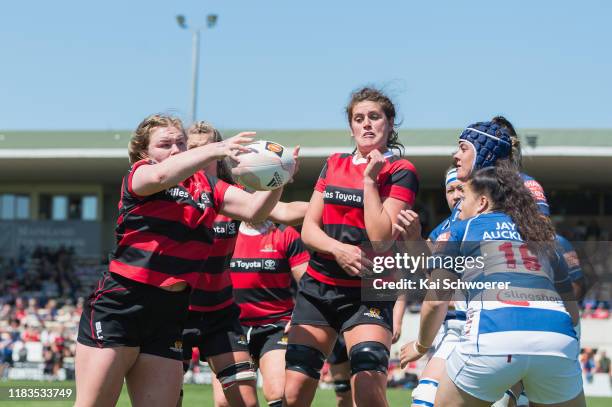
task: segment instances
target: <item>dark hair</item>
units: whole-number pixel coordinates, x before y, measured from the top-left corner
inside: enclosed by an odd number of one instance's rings
[[[349,127],[351,127],[353,114],[353,110],[356,104],[366,101],[378,103],[381,107],[387,119],[391,124],[392,128],[387,140],[386,146],[390,149],[395,149],[402,155],[404,152],[404,146],[399,140],[397,129],[400,123],[396,122],[396,112],[395,107],[391,99],[380,90],[376,88],[367,86],[354,91],[351,95],[350,100],[346,107],[346,111]]]
[[[493,210],[501,211],[509,215],[516,224],[520,234],[525,241],[537,243],[552,242],[555,238],[555,231],[549,218],[542,216],[530,191],[526,188],[522,179],[512,167],[505,165],[500,166],[483,168],[472,173],[468,181],[472,189],[479,194],[486,194],[492,201]]]
[[[519,137],[513,125],[508,119],[500,115],[495,117],[490,121],[506,128],[511,138],[512,144],[512,149],[510,158],[518,171],[522,168],[522,158],[521,145]]]
[[[187,132],[188,139],[190,135],[203,134],[212,134],[213,138],[212,142],[219,142],[223,140],[222,134],[212,124],[205,121],[198,121],[191,125]],[[218,178],[230,184],[235,184],[229,164],[224,160],[217,160],[217,178]],[[188,146],[190,149],[199,146],[196,144],[189,144]]]

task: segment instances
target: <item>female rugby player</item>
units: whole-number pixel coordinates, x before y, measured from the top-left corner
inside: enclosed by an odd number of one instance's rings
[[[513,168],[483,168],[473,173],[464,188],[465,198],[462,205],[462,221],[454,223],[444,237],[438,239],[436,254],[443,257],[476,256],[484,257],[484,269],[465,270],[462,280],[482,283],[508,281],[512,289],[490,293],[485,290],[469,291],[467,318],[461,341],[447,360],[447,374],[442,378],[434,404],[444,406],[488,406],[503,395],[505,390],[521,380],[533,406],[554,405],[564,407],[585,406],[580,368],[577,360],[579,345],[574,327],[578,319],[578,311],[575,301],[560,301],[571,298],[572,290],[566,264],[561,260],[554,247],[555,232],[548,219],[539,215],[536,203],[523,181]],[[432,341],[444,319],[449,301],[441,300],[438,293],[437,300],[423,302],[419,338],[402,350],[402,364],[418,359],[431,345]],[[448,273],[435,269],[432,279],[447,278]],[[548,300],[529,301],[521,298],[552,298]]]
[[[123,180],[116,231],[117,244],[107,271],[87,303],[80,322],[76,358],[77,406],[114,405],[118,398],[125,378],[133,405],[162,406],[177,405],[182,379],[181,358],[182,326],[186,319],[190,288],[195,286],[210,251],[213,237],[213,221],[218,212],[233,218],[260,221],[267,216],[278,200],[281,190],[262,194],[255,198],[243,191],[200,171],[213,161],[230,157],[239,161],[238,153],[248,150],[242,146],[251,141],[255,133],[242,133],[231,139],[187,151],[186,136],[180,120],[169,116],[152,115],[141,122],[132,137],[128,149],[131,167]]]
[[[392,302],[361,301],[361,278],[369,264],[359,245],[363,243],[393,241],[395,237],[392,226],[400,210],[412,208],[418,188],[418,182],[415,168],[409,161],[393,155],[392,149],[401,147],[395,127],[395,107],[389,98],[377,89],[363,88],[353,93],[346,110],[349,124],[356,147],[354,154],[335,154],[329,157],[316,184],[304,222],[302,239],[313,251],[306,273],[300,281],[286,356],[287,373],[284,398],[286,406],[308,406],[312,402],[325,358],[330,352],[339,333],[344,337],[349,354],[353,398],[358,406],[387,406],[386,395],[387,370],[392,334]]]
[[[219,374],[224,383],[213,377],[213,394],[215,406],[252,406],[257,404],[255,381],[256,377],[245,335],[239,322],[240,308],[235,304],[229,268],[229,263],[235,248],[240,222],[219,213],[214,221],[214,236],[213,245],[202,274],[191,294],[188,321],[183,332],[183,348],[184,370],[188,370],[193,347],[198,347],[201,360],[208,362],[214,372],[234,369],[237,373],[228,377],[223,374]],[[209,123],[200,121],[193,124],[188,131],[188,150],[222,140],[221,133]],[[308,203],[298,201],[290,203],[278,202],[270,214],[272,220],[293,224],[302,223]],[[214,175],[229,184],[234,184],[228,164],[224,159],[210,164],[205,170],[206,174]],[[266,192],[256,192],[252,195],[257,196]],[[294,157],[297,159],[297,149]]]

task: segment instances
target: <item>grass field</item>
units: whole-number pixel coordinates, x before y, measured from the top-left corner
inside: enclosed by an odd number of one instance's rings
[[[70,386],[74,389],[74,382],[49,383],[44,382],[20,381],[0,382],[0,406],[15,407],[19,406],[30,407],[36,407],[40,406],[49,407],[57,407],[72,406],[74,399],[63,401],[47,401],[35,400],[25,401],[19,400],[11,401],[7,401],[8,388],[25,387],[47,387]],[[188,407],[192,406],[203,407],[212,406],[212,388],[208,385],[185,385],[184,392],[185,393],[183,406]],[[404,407],[409,406],[410,391],[392,389],[388,391],[388,398],[391,406]],[[335,404],[335,396],[332,390],[319,390],[316,396],[312,407],[333,407]],[[607,407],[612,405],[612,399],[606,398],[587,398],[587,406],[592,407]],[[125,386],[118,404],[121,407],[129,407],[130,403]],[[260,393],[260,406],[266,406],[265,401]]]

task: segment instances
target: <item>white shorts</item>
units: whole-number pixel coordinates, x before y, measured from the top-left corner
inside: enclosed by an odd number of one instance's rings
[[[525,392],[530,401],[545,404],[561,403],[575,398],[581,392],[583,387],[581,369],[578,361],[556,356],[540,355],[507,355],[501,356],[465,355],[455,350],[447,360],[447,373],[456,386],[467,393],[481,400],[494,402],[502,397],[505,391],[521,380],[524,386]]]
[[[465,321],[456,319],[452,319],[444,322],[439,331],[433,343],[433,353],[432,357],[440,358],[446,360],[450,355],[460,340]]]

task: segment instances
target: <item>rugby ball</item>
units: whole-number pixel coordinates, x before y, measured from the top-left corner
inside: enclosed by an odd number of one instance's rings
[[[277,143],[263,140],[259,140],[252,143],[245,145],[250,151],[238,155],[239,162],[232,163],[232,174],[235,181],[241,185],[259,191],[276,189],[286,184],[291,178],[294,172],[296,164],[292,151]]]

